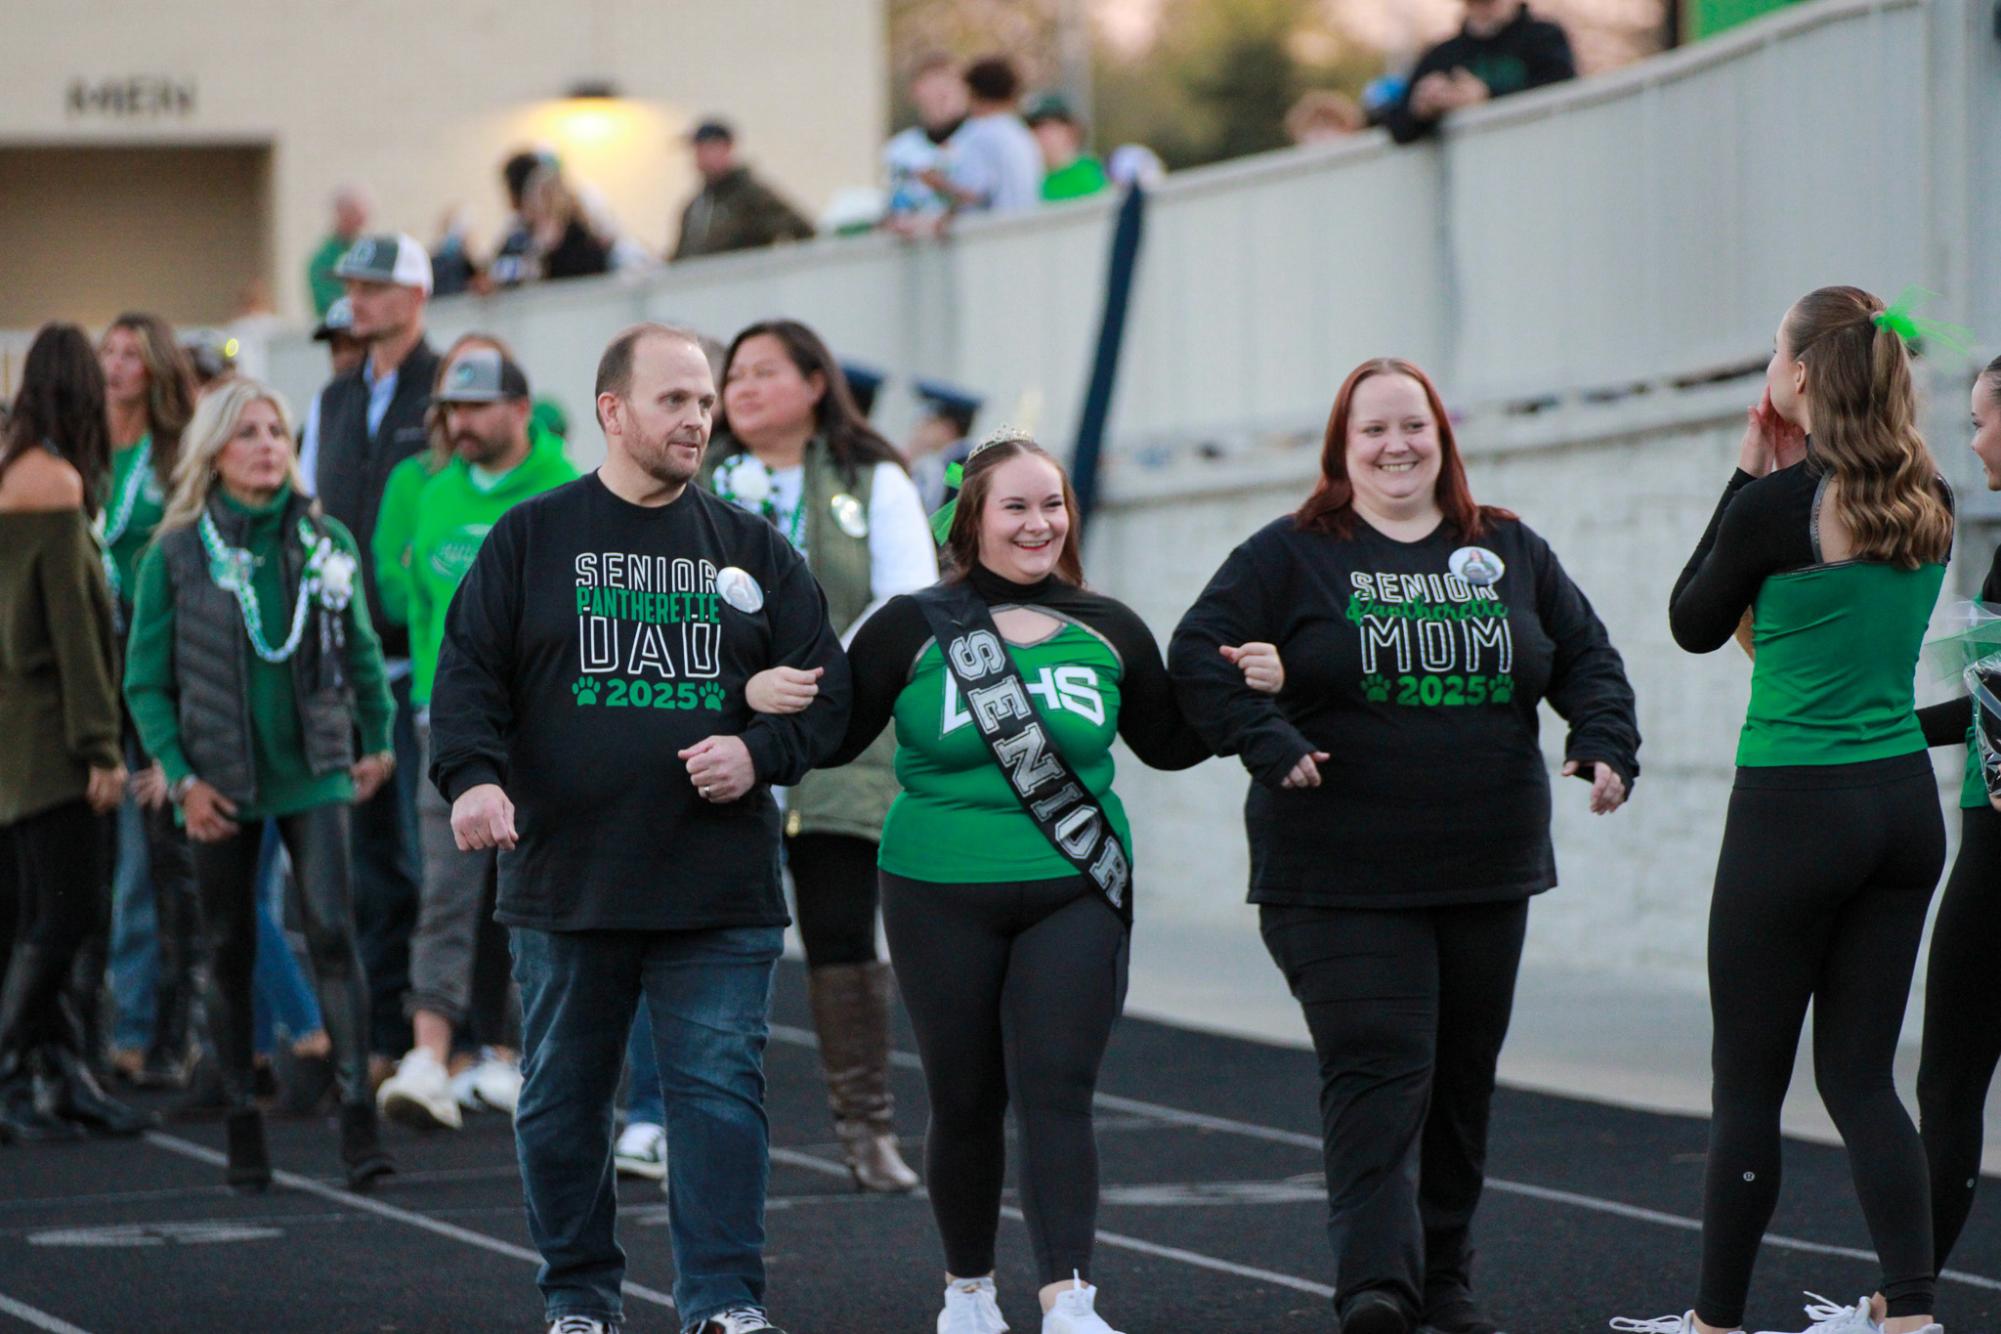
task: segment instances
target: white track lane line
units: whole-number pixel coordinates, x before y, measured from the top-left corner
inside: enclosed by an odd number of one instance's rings
[[[1102,1245],[1175,1261],[1194,1267],[1258,1281],[1330,1299],[1335,1295],[1335,1288],[1281,1272],[1245,1265],[1192,1251],[1100,1229],[1095,1234],[1095,1240]],[[846,1166],[831,1160],[791,1150],[773,1147],[770,1152],[772,1161],[815,1171],[847,1181],[852,1177]],[[1024,1223],[1026,1217],[1016,1207],[1002,1206],[1001,1216]]]
[[[513,1259],[540,1265],[543,1259],[535,1251],[413,1211],[392,1206],[368,1196],[334,1188],[313,1179],[288,1172],[274,1172],[274,1182],[350,1208],[366,1212]],[[144,1140],[161,1149],[216,1166],[226,1166],[226,1155],[202,1145],[157,1131],[147,1131]],[[675,1304],[670,1294],[626,1280],[621,1287],[624,1295],[671,1309]]]
[[[30,1326],[54,1334],[88,1334],[88,1332],[75,1325],[0,1293],[0,1315],[10,1316]]]
[[[1323,1144],[1318,1136],[1180,1109],[1148,1101],[1100,1093],[1093,1098],[1098,1106],[1167,1123],[1277,1143],[1320,1152]],[[1484,1183],[1489,1190],[1687,1231],[1701,1231],[1701,1220],[1603,1198],[1491,1177]],[[1762,1243],[1775,1249],[1875,1262],[1875,1252],[1768,1233]],[[2001,1280],[1947,1268],[1938,1278],[1985,1290],[2001,1291]],[[770,1036],[793,1045],[817,1047],[817,1039],[809,1029],[773,1024]],[[892,1052],[894,1065],[921,1069],[921,1061],[914,1053]]]

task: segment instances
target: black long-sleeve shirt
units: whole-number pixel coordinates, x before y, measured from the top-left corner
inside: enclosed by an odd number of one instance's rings
[[[851,695],[847,661],[828,622],[825,599],[805,563],[771,525],[692,486],[665,507],[640,507],[616,497],[594,473],[510,509],[488,535],[449,610],[431,706],[432,777],[448,802],[479,783],[498,783],[515,804],[519,847],[500,856],[499,920],[547,930],[697,928],[785,924],[779,865],[779,817],[769,786],[795,783],[840,741]],[[715,735],[740,735],[753,760],[757,784],[747,796],[722,805],[699,798],[677,751]],[[772,665],[826,669],[815,702],[796,716],[755,715],[743,697],[748,677]]]
[[[1620,659],[1593,609],[1541,538],[1518,520],[1494,520],[1476,544],[1463,543],[1448,523],[1415,543],[1392,540],[1357,518],[1351,539],[1301,531],[1289,516],[1268,525],[1235,549],[1185,616],[1170,645],[1169,662],[1186,714],[1219,753],[1239,755],[1254,779],[1245,804],[1253,902],[1355,907],[1436,905],[1524,898],[1555,885],[1549,777],[1538,741],[1538,702],[1545,699],[1571,724],[1564,753],[1585,767],[1603,760],[1631,783],[1638,775],[1636,705]],[[1251,691],[1218,648],[1250,641],[1275,642],[1286,667],[1287,685],[1277,698]],[[1286,791],[1280,785],[1302,755],[1329,752],[1320,787]],[[1469,544],[1500,560],[1499,580],[1485,590],[1461,579]]]
[[[1577,77],[1568,37],[1560,25],[1533,17],[1525,4],[1508,24],[1490,37],[1477,37],[1466,29],[1425,52],[1411,74],[1403,98],[1383,111],[1380,120],[1398,143],[1409,143],[1435,130],[1437,119],[1419,119],[1410,106],[1418,82],[1427,75],[1465,69],[1486,84],[1493,99]]]
[[[1757,480],[1741,469],[1734,471],[1708,525],[1673,588],[1670,600],[1670,630],[1679,646],[1691,653],[1711,653],[1730,641],[1767,577],[1811,566],[1818,560],[1813,541],[1813,514],[1821,478],[1812,462],[1802,461]]]

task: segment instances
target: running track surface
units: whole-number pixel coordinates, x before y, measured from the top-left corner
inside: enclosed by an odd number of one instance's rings
[[[220,1185],[219,1125],[175,1123],[143,1140],[0,1149],[0,1329],[165,1334],[169,1331],[534,1331],[542,1328],[508,1122],[488,1113],[453,1135],[387,1131],[404,1174],[363,1200],[340,1190],[333,1131],[326,1124],[273,1120],[270,1133],[281,1186],[263,1197],[235,1197]],[[1129,1019],[1117,1031],[1100,1086],[1099,1123],[1104,1190],[1097,1277],[1103,1310],[1127,1334],[1197,1330],[1331,1331],[1313,1063],[1310,1053]],[[1693,1301],[1705,1123],[1504,1089],[1495,1103],[1490,1189],[1478,1225],[1480,1286],[1510,1334],[1602,1330],[1609,1314],[1660,1315]],[[794,1334],[928,1334],[937,1309],[941,1261],[924,1199],[858,1196],[837,1161],[805,1009],[802,971],[791,962],[781,968],[768,1067],[774,1148],[768,1223],[771,1314]],[[1853,1301],[1877,1276],[1840,1149],[1789,1142],[1782,1205],[1759,1264],[1749,1327],[1801,1330],[1802,1288]],[[622,1182],[621,1236],[628,1252],[627,1324],[633,1331],[677,1330],[663,1201],[652,1183]],[[1941,1289],[1940,1316],[1955,1334],[2001,1330],[2001,1183],[1990,1183]],[[1010,1192],[998,1266],[1002,1305],[1017,1332],[1039,1329],[1026,1235]],[[926,1104],[905,1028],[895,1079],[906,1153],[919,1160]]]

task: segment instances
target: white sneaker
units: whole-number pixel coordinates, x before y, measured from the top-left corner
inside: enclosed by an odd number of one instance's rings
[[[1853,1307],[1842,1306],[1814,1292],[1806,1292],[1809,1301],[1804,1310],[1811,1324],[1802,1334],[1880,1334],[1880,1325],[1871,1317],[1871,1300],[1865,1296]],[[1765,1331],[1760,1334],[1785,1334],[1785,1332]]]
[[[459,1129],[462,1125],[462,1112],[450,1089],[450,1077],[444,1065],[423,1048],[416,1048],[404,1057],[391,1077],[382,1084],[377,1095],[378,1106],[384,1116],[418,1129]]]
[[[1074,1279],[1074,1286],[1060,1293],[1054,1305],[1043,1317],[1040,1334],[1121,1334],[1093,1311],[1097,1287],[1083,1284],[1080,1279]]]
[[[1695,1334],[1695,1318],[1692,1309],[1678,1317],[1668,1316],[1649,1319],[1639,1319],[1623,1317],[1612,1318],[1609,1323],[1610,1329],[1626,1334]]]
[[[552,1322],[548,1327],[547,1334],[618,1334],[617,1327],[592,1318],[580,1316],[567,1316]]]
[[[485,1110],[485,1105],[480,1101],[474,1086],[474,1078],[478,1066],[471,1065],[450,1076],[449,1091],[463,1114],[476,1114]]]
[[[516,1111],[523,1082],[518,1063],[500,1056],[491,1048],[482,1048],[480,1061],[471,1070],[471,1089],[479,1105],[512,1116]]]
[[[974,1279],[955,1279],[944,1290],[944,1306],[937,1319],[936,1326],[937,1334],[999,1334],[1010,1329],[997,1305],[995,1284],[992,1276]]]
[[[617,1175],[664,1181],[667,1171],[666,1138],[664,1128],[658,1125],[644,1122],[632,1122],[625,1127],[614,1147],[613,1160]]]
[[[785,1334],[782,1330],[771,1324],[761,1309],[749,1307],[731,1309],[710,1317],[693,1330],[693,1334]]]

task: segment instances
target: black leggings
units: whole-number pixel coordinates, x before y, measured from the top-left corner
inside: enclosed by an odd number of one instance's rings
[[[943,884],[905,879],[882,873],[882,910],[895,971],[922,1058],[931,1109],[925,1149],[926,1181],[949,1273],[962,1278],[992,1273],[1005,1168],[1004,1113],[1013,1104],[1021,1142],[1020,1196],[1042,1285],[1090,1271],[1098,1198],[1098,1166],[1092,1108],[1098,1071],[1127,990],[1128,930],[1083,878],[990,884]]]
[[[295,890],[325,1026],[331,1040],[341,1100],[352,1105],[371,1098],[367,1077],[368,990],[358,951],[350,887],[348,806],[329,803],[277,819],[278,830],[293,861]],[[209,1016],[225,1092],[232,1108],[248,1108],[252,1093],[252,987],[257,940],[256,875],[262,836],[262,822],[250,821],[226,841],[191,844],[210,961]]]
[[[2001,944],[2001,813],[1987,806],[1963,810],[1961,843],[1934,925],[1928,970],[1922,1056],[1918,1080],[1920,1123],[1930,1169],[1935,1266],[1942,1270],[1964,1226],[1976,1193],[1982,1156],[1985,1102],[2001,1052],[2001,989],[1994,985],[1996,950]]]
[[[1337,1261],[1337,1302],[1369,1288],[1391,1292],[1414,1317],[1470,1294],[1472,1260],[1470,1224],[1482,1192],[1490,1108],[1498,1056],[1508,1028],[1528,914],[1526,900],[1500,903],[1401,910],[1265,905],[1260,912],[1262,937],[1304,1011],[1319,1063],[1329,1241]]]
[[[1944,831],[1932,769],[1923,753],[1854,765],[1738,769],[1717,869],[1708,936],[1714,1106],[1705,1182],[1702,1278],[1696,1313],[1711,1325],[1739,1324],[1758,1248],[1779,1196],[1781,1155],[1780,1116],[1808,1003],[1814,1007],[1814,1059],[1817,1088],[1848,1150],[1856,1188],[1883,1270],[1882,1291],[1892,1318],[1932,1312],[1935,1284],[1928,1178],[1924,1147],[1893,1085],[1893,1061],[1930,896],[1944,861]]]
[[[0,1035],[0,1045],[33,1046],[51,1031],[46,1022],[76,953],[93,933],[103,930],[106,897],[104,891],[114,835],[110,817],[93,813],[85,801],[79,798],[0,827],[0,914],[11,937],[5,954],[0,954],[0,978],[4,978],[12,960],[36,956],[28,974],[15,980],[14,987],[31,986],[34,994],[20,997],[16,1012],[22,1030]]]
[[[798,923],[809,967],[874,963],[877,957],[876,922],[878,899],[876,842],[852,835],[807,832],[791,837],[787,844],[787,864],[794,881]]]

